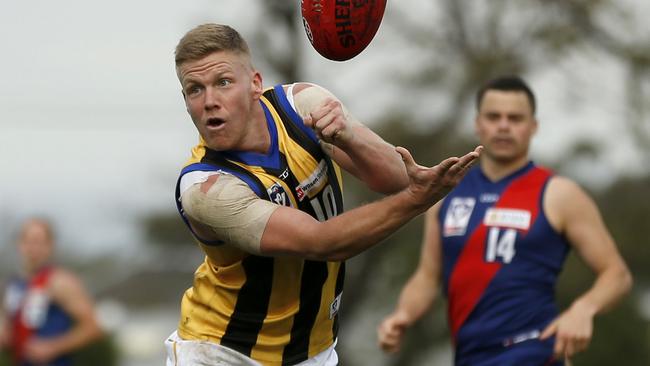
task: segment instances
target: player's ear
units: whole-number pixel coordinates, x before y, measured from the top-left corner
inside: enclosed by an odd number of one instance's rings
[[[253,95],[255,99],[259,99],[263,92],[263,88],[262,77],[260,72],[256,70],[253,70],[252,78],[251,81],[251,85],[253,93]]]
[[[531,135],[535,135],[538,129],[538,121],[534,116],[532,120],[533,125],[532,127],[532,131]]]

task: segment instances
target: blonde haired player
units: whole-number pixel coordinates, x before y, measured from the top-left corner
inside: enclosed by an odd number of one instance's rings
[[[406,149],[393,147],[353,118],[338,99],[322,88],[309,83],[295,83],[264,89],[261,75],[252,65],[248,46],[238,32],[226,25],[206,24],[191,29],[180,41],[176,50],[176,68],[186,107],[201,137],[179,179],[176,194],[179,211],[207,256],[197,270],[193,285],[183,296],[178,329],[167,340],[169,365],[337,365],[338,359],[335,350],[346,260],[376,244],[444,196],[464,174],[466,168],[478,157],[480,148],[460,158],[449,158],[431,169],[417,165]],[[391,196],[344,213],[343,207],[341,167],[363,181],[371,189]]]

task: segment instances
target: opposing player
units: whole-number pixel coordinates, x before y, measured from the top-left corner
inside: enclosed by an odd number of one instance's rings
[[[6,288],[1,315],[5,326],[0,332],[0,345],[9,347],[13,356],[13,364],[17,366],[72,366],[71,353],[98,339],[102,333],[95,318],[92,300],[76,275],[66,269],[53,265],[51,261],[54,249],[54,236],[50,224],[42,219],[30,219],[24,223],[18,239],[18,249],[22,262],[23,273],[9,282]]]
[[[176,194],[179,211],[206,254],[206,259],[196,272],[193,285],[183,296],[178,330],[167,339],[168,365],[336,365],[338,360],[334,347],[337,339],[339,311],[345,271],[344,260],[376,244],[412,218],[424,212],[455,185],[479,154],[480,148],[460,158],[449,158],[431,169],[417,165],[405,149],[393,147],[355,119],[336,97],[321,87],[305,83],[280,85],[264,90],[260,73],[253,68],[248,46],[237,31],[226,25],[206,24],[190,30],[180,41],[176,49],[176,69],[187,109],[201,137],[179,179]],[[343,213],[341,166],[376,191],[393,194],[383,199]]]
[[[478,91],[477,100],[476,132],[485,149],[479,163],[445,199],[428,211],[419,266],[402,291],[396,309],[378,327],[379,345],[387,352],[398,352],[406,331],[430,308],[441,286],[447,296],[449,324],[454,345],[456,365],[559,365],[566,358],[586,349],[592,336],[594,316],[609,309],[630,290],[631,276],[592,199],[575,183],[531,162],[528,156],[530,142],[538,127],[534,94],[520,77],[502,77],[489,82]],[[574,248],[596,275],[593,286],[573,302],[569,308],[559,313],[554,301],[554,287],[569,248]]]

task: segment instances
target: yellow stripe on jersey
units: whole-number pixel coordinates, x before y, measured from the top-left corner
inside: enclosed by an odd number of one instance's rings
[[[339,268],[339,263],[335,262],[328,262],[328,280],[322,290],[322,294],[320,308],[317,317],[317,323],[326,324],[328,326],[314,327],[311,332],[310,341],[310,349],[315,350],[320,349],[324,345],[319,343],[332,336],[332,331],[334,323],[333,312],[338,309],[338,303],[332,303],[332,299],[336,299],[335,286]],[[310,354],[311,358],[316,354]],[[336,305],[336,309],[331,308]]]
[[[331,346],[336,336],[338,307],[343,279],[338,277],[343,273],[343,262],[321,262],[286,257],[274,258],[251,255],[226,244],[200,243],[207,256],[205,261],[196,271],[193,287],[186,291],[182,301],[178,334],[184,339],[207,340],[232,348],[266,365],[288,365],[300,362],[321,352]],[[342,212],[341,172],[338,166],[327,158],[315,141],[309,139],[291,120],[291,115],[282,109],[282,94],[276,89],[265,91],[262,101],[276,130],[277,154],[282,163],[271,167],[244,160],[228,160],[220,153],[208,149],[202,139],[193,149],[187,165],[200,164],[199,170],[223,169],[239,176],[255,180],[266,190],[261,197],[303,210],[318,219],[323,220]],[[287,200],[274,200],[271,194],[284,194]]]
[[[223,335],[233,311],[238,292],[245,281],[242,267],[236,264],[226,267],[219,267],[218,271],[214,271],[207,257],[195,272],[193,287],[185,292],[181,305],[181,316],[178,333],[181,338],[203,340],[218,343]]]

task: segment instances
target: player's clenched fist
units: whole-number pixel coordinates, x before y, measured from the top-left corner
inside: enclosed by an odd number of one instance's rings
[[[347,116],[342,105],[339,101],[332,98],[326,98],[320,105],[305,118],[304,123],[315,131],[319,139],[336,145],[349,141],[352,137],[353,133]]]
[[[407,317],[401,313],[394,313],[384,319],[377,329],[378,343],[380,348],[387,353],[395,353],[399,351],[407,328],[409,324]]]

